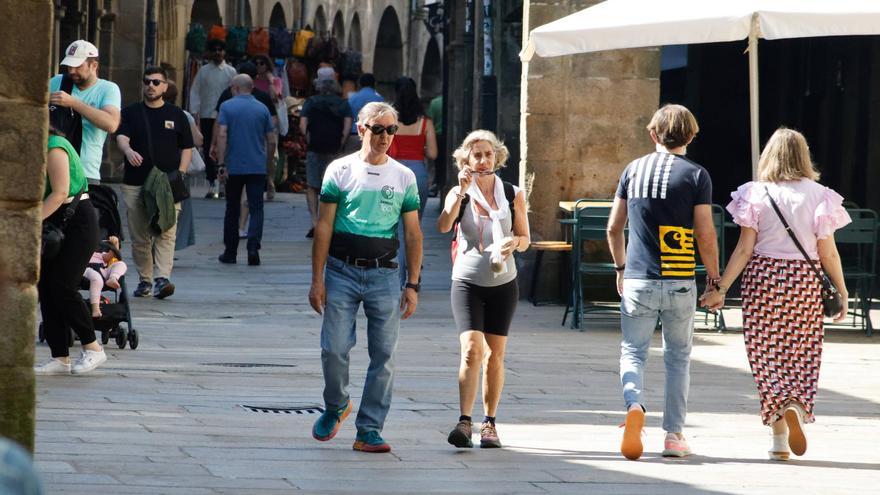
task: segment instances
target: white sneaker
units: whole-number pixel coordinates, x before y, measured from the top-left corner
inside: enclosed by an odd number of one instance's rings
[[[71,369],[71,374],[83,374],[92,371],[107,360],[106,354],[103,350],[99,351],[84,350],[80,358],[73,365]]]
[[[34,373],[37,375],[67,375],[71,374],[71,363],[65,363],[59,359],[55,358],[51,358],[49,361],[41,365],[34,367]]]

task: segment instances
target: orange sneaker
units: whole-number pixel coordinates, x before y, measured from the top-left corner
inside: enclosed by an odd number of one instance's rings
[[[640,458],[643,452],[643,447],[641,439],[641,435],[645,420],[645,412],[639,407],[630,409],[627,413],[624,425],[624,431],[623,438],[620,449],[622,454],[628,459],[632,460],[636,460]]]

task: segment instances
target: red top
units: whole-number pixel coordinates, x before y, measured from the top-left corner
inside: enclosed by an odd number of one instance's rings
[[[388,155],[397,160],[425,160],[426,131],[427,119],[421,117],[422,125],[419,134],[415,135],[406,135],[396,134],[388,152]]]

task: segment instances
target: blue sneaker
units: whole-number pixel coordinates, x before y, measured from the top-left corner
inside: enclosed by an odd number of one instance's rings
[[[380,432],[374,431],[360,432],[359,430],[352,448],[355,450],[372,453],[386,453],[391,451],[390,445],[386,443],[379,433]]]
[[[351,414],[352,406],[350,400],[344,409],[328,409],[321,415],[315,423],[312,432],[313,438],[319,441],[329,441],[336,435],[343,421]]]

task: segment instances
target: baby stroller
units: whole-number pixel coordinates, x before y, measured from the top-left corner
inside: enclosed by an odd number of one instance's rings
[[[105,345],[109,342],[110,338],[114,338],[119,348],[124,348],[127,342],[132,350],[138,348],[139,338],[138,332],[133,327],[126,283],[124,275],[119,278],[120,289],[114,289],[103,286],[100,307],[102,314],[100,318],[93,318],[95,330],[101,333],[101,342]],[[110,187],[101,185],[89,185],[89,196],[93,205],[98,213],[100,238],[105,240],[111,236],[115,236],[122,240],[121,220],[118,210],[118,199],[116,193]],[[100,250],[112,250],[116,258],[122,259],[121,254],[115,248],[105,241],[101,241]],[[83,277],[80,288],[84,291],[89,289],[89,280]],[[42,343],[45,339],[42,323],[39,328],[39,339]],[[73,345],[75,337],[71,329],[69,340],[70,345]],[[110,292],[110,297],[105,297],[104,293]]]
[[[112,289],[105,286],[102,290],[101,306],[102,317],[93,319],[96,332],[100,331],[102,344],[107,344],[113,337],[121,350],[128,343],[132,351],[138,347],[139,337],[137,330],[133,328],[128,293],[124,275],[119,278],[120,289]],[[118,198],[113,189],[107,186],[99,185],[89,185],[89,192],[90,198],[99,215],[99,228],[101,239],[106,239],[110,236],[116,236],[122,241],[122,233],[121,220],[118,209]],[[102,249],[111,249],[118,259],[122,259],[121,254],[112,246],[102,240]],[[82,289],[88,290],[88,281],[83,279]],[[106,299],[103,295],[106,291],[111,293],[111,297]]]

